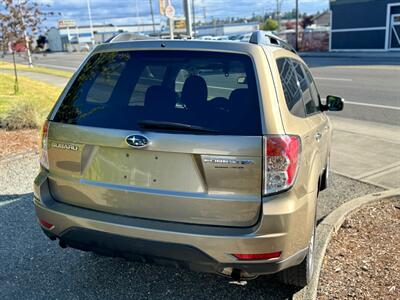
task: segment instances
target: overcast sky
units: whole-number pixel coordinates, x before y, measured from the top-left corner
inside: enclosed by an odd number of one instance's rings
[[[93,20],[94,24],[110,23],[119,24],[133,24],[145,21],[150,21],[150,9],[149,0],[90,0]],[[195,0],[196,18],[203,19],[205,9],[207,19],[210,21],[212,16],[217,18],[234,17],[245,17],[254,14],[262,14],[268,11],[272,11],[276,10],[276,0]],[[38,0],[44,4],[48,4],[52,7],[44,9],[63,14],[61,16],[53,17],[48,20],[46,25],[49,27],[56,26],[57,19],[63,18],[76,20],[79,25],[84,25],[88,24],[88,14],[86,0]],[[313,13],[327,9],[329,5],[329,0],[299,0],[299,9],[301,13]],[[295,0],[283,0],[282,7],[282,11],[289,11],[295,7]],[[182,0],[170,0],[176,9],[176,14],[179,15],[183,14],[182,7]],[[157,21],[166,19],[159,16],[158,0],[152,0],[155,14]]]

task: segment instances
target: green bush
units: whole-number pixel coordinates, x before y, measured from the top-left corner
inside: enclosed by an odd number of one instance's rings
[[[5,128],[8,130],[14,130],[26,128],[40,128],[58,97],[61,91],[61,88],[48,84],[22,76],[19,77],[20,89],[18,93],[14,94],[14,77],[10,74],[2,74],[0,71],[0,128]]]

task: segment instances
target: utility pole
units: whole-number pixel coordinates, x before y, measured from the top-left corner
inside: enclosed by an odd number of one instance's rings
[[[276,0],[276,19],[278,24],[278,28],[277,29],[279,33],[280,31],[280,0]]]
[[[297,52],[299,50],[298,43],[298,37],[299,31],[298,33],[299,19],[298,2],[298,0],[296,0],[296,10],[295,8],[296,13],[296,17],[295,34],[295,48]]]
[[[91,38],[92,44],[94,47],[95,43],[95,39],[94,35],[92,19],[91,12],[90,4],[90,0],[87,0],[87,5],[89,20],[90,29],[91,33]]]
[[[195,8],[195,0],[192,0],[192,4],[193,20],[193,35],[195,38],[196,34],[196,23]]]
[[[152,20],[153,33],[155,36],[156,31],[155,26],[154,14],[152,0],[149,0],[150,9]]]
[[[186,26],[187,34],[191,39],[193,35],[192,25],[192,21],[191,6],[191,1],[189,0],[183,0],[185,17],[186,22]]]

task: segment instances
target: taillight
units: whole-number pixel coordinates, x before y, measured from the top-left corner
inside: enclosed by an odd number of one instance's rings
[[[298,136],[290,135],[269,135],[264,138],[264,194],[272,194],[289,189],[294,184],[296,177],[299,163],[301,148],[301,141]]]
[[[48,138],[49,122],[47,119],[44,124],[43,123],[41,138],[41,148],[40,163],[44,168],[49,169],[48,152]]]

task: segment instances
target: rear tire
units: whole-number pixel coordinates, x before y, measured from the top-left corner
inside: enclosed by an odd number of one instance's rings
[[[284,270],[277,274],[278,280],[285,284],[303,288],[309,284],[312,278],[314,270],[314,262],[315,240],[315,234],[316,230],[314,225],[313,233],[309,245],[308,252],[305,258],[302,263],[298,265]]]

